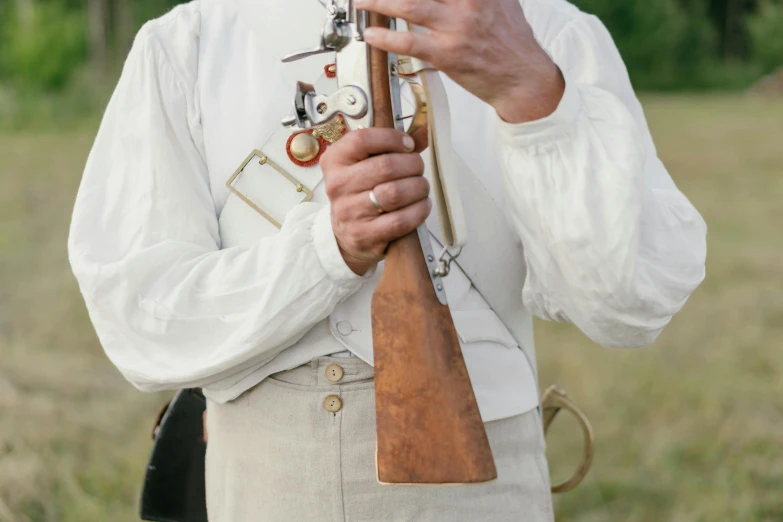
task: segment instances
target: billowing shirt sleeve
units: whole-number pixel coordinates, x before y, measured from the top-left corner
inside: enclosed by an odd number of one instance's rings
[[[332,232],[328,207],[312,203],[300,205],[288,215],[281,232],[250,247],[221,250],[217,219],[199,139],[192,85],[170,63],[158,42],[142,30],[134,45],[104,117],[86,167],[76,201],[69,238],[69,257],[98,335],[107,355],[130,382],[145,390],[205,385],[271,359],[304,335],[317,322],[327,317],[336,305],[359,288],[362,280],[344,264]]]
[[[641,107],[633,91],[624,65],[608,32],[595,17],[586,17],[570,22],[546,48],[563,73],[566,81],[565,93],[556,111],[546,119],[520,124],[499,123],[499,153],[507,189],[509,213],[524,245],[528,273],[523,292],[524,304],[536,315],[545,319],[572,322],[598,344],[615,347],[638,347],[652,342],[705,277],[706,225],[697,211],[674,184],[656,153]]]

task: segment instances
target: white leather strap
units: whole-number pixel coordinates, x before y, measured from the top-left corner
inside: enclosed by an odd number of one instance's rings
[[[507,219],[499,204],[494,200],[475,173],[469,168],[458,154],[453,154],[455,168],[451,171],[453,179],[469,197],[465,198],[463,209],[471,239],[454,261],[512,334],[534,369],[536,364],[532,332],[532,316],[525,310],[522,300],[522,292],[526,276],[524,253],[520,238]],[[443,228],[439,222],[439,214],[433,212],[427,221],[429,231],[441,245],[446,244],[445,238],[439,233]]]
[[[450,249],[464,246],[467,242],[467,228],[460,193],[460,188],[455,175],[455,153],[452,147],[450,111],[446,91],[438,71],[428,62],[411,57],[411,72],[419,74],[426,93],[428,108],[428,131],[433,190],[438,210],[443,240]],[[424,28],[411,24],[408,29],[415,32],[427,32]]]
[[[451,144],[451,124],[447,96],[438,72],[432,69],[426,69],[420,73],[428,101],[428,123],[429,145],[433,178],[433,190],[438,208],[444,240],[451,249],[466,245],[468,235],[458,181],[454,173],[456,168],[454,151]]]

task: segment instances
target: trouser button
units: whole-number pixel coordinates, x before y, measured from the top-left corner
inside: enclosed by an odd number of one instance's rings
[[[327,411],[334,413],[339,412],[342,406],[342,401],[338,396],[334,395],[328,395],[324,401],[324,406]]]
[[[326,367],[325,372],[326,377],[329,381],[334,382],[339,382],[342,378],[344,374],[343,368],[336,364],[331,364]]]

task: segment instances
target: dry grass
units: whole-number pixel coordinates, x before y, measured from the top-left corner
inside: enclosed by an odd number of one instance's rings
[[[67,522],[134,520],[139,487],[149,443],[150,422],[162,398],[139,393],[129,386],[106,360],[94,336],[67,264],[65,246],[70,210],[91,138],[87,135],[17,135],[0,137],[1,178],[0,209],[0,388],[0,522],[52,521]]]
[[[606,350],[592,345],[570,326],[538,323],[537,336],[542,383],[559,382],[592,417],[598,441],[595,467],[584,486],[556,500],[560,521],[669,521],[674,522],[783,521],[783,241],[783,104],[736,98],[648,98],[645,104],[661,153],[679,185],[703,213],[710,226],[710,256],[707,281],[651,350],[627,352]],[[89,133],[0,135],[0,469],[0,522],[134,521],[138,492],[148,448],[150,422],[163,397],[140,394],[127,385],[104,357],[94,337],[66,262],[65,241],[70,208],[91,138]],[[562,419],[549,440],[554,479],[565,477],[578,455],[579,437],[568,429],[574,426]]]
[[[565,385],[594,420],[598,441],[595,467],[587,484],[557,501],[560,518],[567,521],[670,521],[674,522],[783,521],[783,261],[783,104],[735,98],[647,98],[645,106],[660,153],[679,186],[701,211],[710,228],[707,280],[651,349],[623,352],[602,349],[589,343],[570,326],[538,323],[537,337],[542,383],[557,381]],[[553,475],[563,477],[577,453],[578,440],[560,430],[549,442]]]

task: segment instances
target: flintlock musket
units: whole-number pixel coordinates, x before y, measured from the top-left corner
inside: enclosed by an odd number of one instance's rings
[[[382,275],[372,298],[372,322],[375,377],[377,444],[377,475],[379,482],[391,484],[437,484],[478,483],[493,480],[497,475],[490,447],[463,357],[441,279],[446,272],[433,254],[428,228],[423,224],[417,230],[391,243],[386,253]],[[359,128],[372,126],[404,129],[397,56],[368,46],[362,39],[362,31],[371,25],[395,29],[394,21],[378,14],[355,10],[351,1],[329,0],[326,5],[328,15],[318,48],[285,57],[283,61],[292,61],[324,52],[336,52],[338,90],[330,96],[319,96],[307,85],[300,84],[293,115],[283,122],[305,128],[326,121],[338,112],[346,116],[348,127]]]

